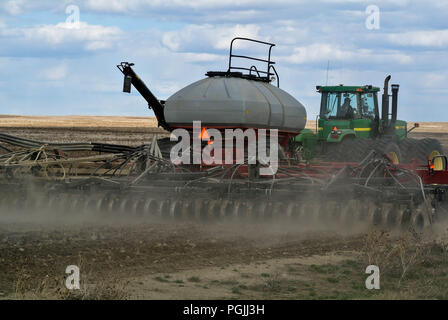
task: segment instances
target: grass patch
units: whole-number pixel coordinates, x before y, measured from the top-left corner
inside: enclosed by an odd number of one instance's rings
[[[329,277],[325,279],[330,283],[338,283],[339,281],[339,279],[331,277]]]
[[[287,289],[288,292],[296,292],[297,290],[297,288],[293,286],[288,286]]]
[[[166,282],[164,283],[168,282],[168,280],[159,276],[155,277],[154,280],[161,282]]]
[[[313,264],[309,266],[309,271],[324,274],[331,274],[335,273],[339,270],[339,266],[335,265],[328,264],[322,265],[317,265]]]
[[[223,285],[238,285],[239,282],[234,280],[225,280],[218,282]]]
[[[241,293],[241,288],[237,287],[233,287],[232,289],[232,293],[235,294],[241,294],[242,292]]]
[[[189,282],[197,283],[201,281],[199,277],[195,276],[193,276],[187,279]]]

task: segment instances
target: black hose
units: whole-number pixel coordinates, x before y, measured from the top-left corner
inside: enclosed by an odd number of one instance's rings
[[[59,150],[67,152],[74,151],[91,151],[107,153],[132,153],[136,151],[141,149],[142,146],[136,147],[121,145],[98,143],[86,142],[88,143],[52,143],[34,140],[13,136],[8,134],[0,133],[0,141],[8,144],[25,148],[38,148],[44,145],[48,145],[49,148],[59,149]],[[2,147],[3,149],[6,147]]]
[[[13,151],[9,149],[1,145],[0,144],[0,148],[8,152],[12,152]]]

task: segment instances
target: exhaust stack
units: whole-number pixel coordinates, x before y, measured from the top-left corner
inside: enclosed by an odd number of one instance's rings
[[[392,95],[392,107],[391,124],[392,128],[395,128],[395,124],[397,119],[398,99],[399,84],[393,84],[391,85]]]
[[[389,118],[389,82],[392,76],[388,75],[385,79],[384,84],[384,88],[382,98],[382,112],[381,116],[382,122],[382,126],[383,128],[387,127],[387,123]]]

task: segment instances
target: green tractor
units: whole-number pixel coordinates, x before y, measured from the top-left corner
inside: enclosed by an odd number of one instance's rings
[[[300,152],[302,159],[309,160],[316,157],[326,161],[350,161],[357,162],[362,160],[373,150],[386,154],[393,163],[410,163],[414,158],[420,163],[427,163],[429,159],[436,170],[442,170],[444,165],[441,157],[436,157],[443,154],[440,142],[434,139],[416,139],[408,138],[408,133],[416,128],[418,124],[408,130],[406,121],[397,120],[397,113],[399,85],[395,84],[391,85],[392,97],[392,106],[390,112],[389,103],[389,83],[391,76],[385,78],[382,97],[381,116],[379,111],[378,94],[380,88],[369,85],[363,86],[316,86],[317,91],[321,94],[321,102],[320,113],[316,125],[316,132],[306,128],[298,135],[294,139],[295,150]]]

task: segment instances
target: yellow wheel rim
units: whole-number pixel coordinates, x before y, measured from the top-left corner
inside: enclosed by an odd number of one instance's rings
[[[431,152],[428,158],[433,163],[435,172],[436,171],[440,171],[443,170],[443,162],[442,158],[436,158],[433,162],[433,158],[436,156],[440,155],[439,151],[435,150]]]
[[[391,160],[393,164],[399,164],[399,160],[398,155],[394,152],[390,152],[386,154],[388,155],[388,156]]]

